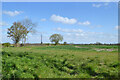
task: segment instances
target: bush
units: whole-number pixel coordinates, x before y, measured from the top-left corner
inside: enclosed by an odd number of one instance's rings
[[[10,47],[11,44],[9,43],[3,43],[2,46],[6,47]]]
[[[49,43],[44,44],[48,46],[51,44]]]

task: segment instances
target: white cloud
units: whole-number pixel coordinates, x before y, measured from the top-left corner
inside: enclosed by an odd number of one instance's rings
[[[84,34],[82,33],[77,33],[74,35],[79,37],[80,36],[84,36]]]
[[[7,34],[2,34],[1,37],[2,38],[1,41],[3,43],[7,43],[8,42],[12,43],[13,42],[8,36],[7,38]]]
[[[71,35],[64,34],[66,35],[64,38],[64,40],[68,41],[66,42],[71,42],[71,41],[75,43],[77,42],[78,43],[93,43],[97,42],[108,43],[116,43],[118,39],[118,36],[114,34],[106,33],[92,32],[87,32],[83,31],[82,33],[71,33]],[[108,36],[109,36],[109,37],[108,38]]]
[[[66,24],[74,24],[78,21],[77,20],[73,18],[69,19],[70,18],[60,16],[54,15],[52,15],[51,18],[52,21],[58,22]]]
[[[69,19],[69,18],[55,15],[52,15],[50,19],[55,22],[58,22],[66,24],[76,24],[87,26],[85,25],[89,25],[92,24],[88,21],[83,22],[79,22],[74,18]],[[77,22],[78,22],[79,23],[77,23]]]
[[[4,14],[11,16],[15,16],[20,14],[24,12],[22,11],[18,11],[14,10],[16,11],[3,11],[3,15]]]
[[[102,6],[102,4],[92,4],[93,7],[97,7],[98,8]]]
[[[97,42],[108,43],[116,43],[118,39],[118,38],[117,34],[106,33],[102,32],[90,32],[82,30],[81,32],[81,29],[69,29],[57,28],[56,30],[61,32],[65,32],[60,34],[63,34],[64,39],[66,42],[70,42],[77,43],[75,42],[80,43],[93,43]]]
[[[4,26],[8,26],[9,24],[5,22],[0,22],[0,26],[3,27]]]
[[[45,20],[47,19],[43,18],[39,21],[47,21]]]
[[[98,8],[104,6],[108,6],[110,4],[107,2],[105,3],[101,4],[103,3],[99,4],[92,4],[93,7],[97,7]]]
[[[120,29],[120,26],[115,26],[115,28],[116,30]]]
[[[70,36],[72,34],[70,33],[66,33],[66,35]]]
[[[106,2],[105,4],[104,2],[104,6],[106,6],[110,4]]]
[[[93,28],[100,28],[104,26],[100,25],[91,25],[88,27]]]
[[[63,32],[68,32],[73,33],[71,32],[75,32],[79,33],[84,31],[80,29],[66,29],[58,28],[55,30]]]
[[[92,24],[88,21],[84,21],[86,22],[78,22],[79,25],[88,25]]]

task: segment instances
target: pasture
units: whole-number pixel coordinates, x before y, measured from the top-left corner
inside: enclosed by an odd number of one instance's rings
[[[3,78],[109,78],[117,78],[118,76],[118,68],[119,64],[118,59],[118,46],[114,45],[72,45],[59,45],[55,46],[35,46],[17,47],[4,47],[2,50],[2,68]]]

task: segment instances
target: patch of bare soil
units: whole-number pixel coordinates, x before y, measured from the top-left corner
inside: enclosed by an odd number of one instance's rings
[[[89,47],[85,47],[75,46],[77,48],[87,48]]]
[[[116,51],[118,49],[99,49],[95,48],[94,50],[99,51]]]
[[[103,49],[93,48],[93,50],[100,51],[117,51],[119,49]],[[87,48],[89,47],[85,47],[75,46],[77,48]]]

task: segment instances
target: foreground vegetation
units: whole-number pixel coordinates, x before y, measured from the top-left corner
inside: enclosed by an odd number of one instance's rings
[[[118,76],[118,68],[119,64],[118,59],[118,55],[117,46],[112,46],[114,45],[109,46],[101,45],[76,45],[67,45],[61,46],[63,45],[59,46],[35,46],[29,47],[31,46],[25,47],[9,47],[3,48],[2,53],[2,68],[3,78],[107,78],[105,77],[117,78]]]

